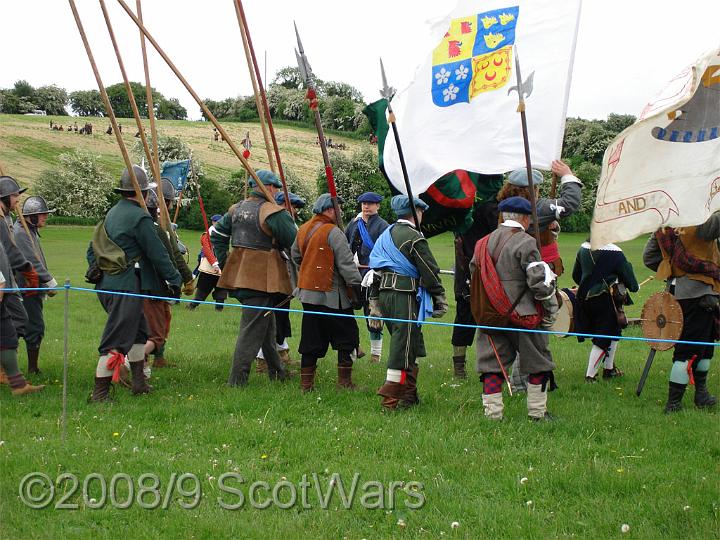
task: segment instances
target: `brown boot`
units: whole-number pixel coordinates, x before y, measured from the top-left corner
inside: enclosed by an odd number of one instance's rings
[[[154,357],[154,359],[152,365],[153,368],[168,368],[175,367],[175,364],[166,360],[164,357]]]
[[[419,370],[419,366],[415,365],[411,371],[406,372],[406,381],[403,386],[403,390],[399,407],[405,408],[421,404],[417,392],[417,378]]]
[[[454,377],[458,379],[467,379],[466,366],[466,361],[465,356],[453,356]]]
[[[259,373],[265,373],[268,371],[268,367],[266,362],[265,360],[260,358],[256,358],[256,372]]]
[[[357,386],[353,383],[352,378],[352,365],[338,365],[338,380],[336,385],[336,389],[341,389],[358,390]]]
[[[142,361],[137,361],[135,362],[130,362],[130,367],[132,378],[132,393],[136,395],[150,393],[154,388],[148,384],[143,371],[144,366]]]
[[[95,386],[89,402],[109,402],[113,401],[109,394],[110,389],[112,385],[112,376],[105,377],[95,377]]]
[[[363,358],[366,354],[366,352],[362,349],[360,345],[359,344],[356,350],[356,358],[358,359]]]
[[[316,370],[316,366],[302,367],[300,371],[301,377],[301,390],[304,392],[310,392],[314,390],[314,382]]]
[[[8,378],[3,368],[1,366],[0,368],[0,384],[5,384],[5,385],[9,384]]]
[[[381,356],[376,354],[372,354],[371,356],[370,363],[379,363],[381,359]]]
[[[39,352],[40,352],[39,348],[37,349],[27,349],[28,363],[28,374],[39,374],[41,373],[38,366]]]
[[[389,410],[394,410],[398,408],[403,391],[403,386],[399,383],[388,381],[386,380],[383,386],[377,390],[377,394],[383,397],[381,402],[381,406]]]
[[[11,390],[12,395],[22,395],[41,391],[46,385],[41,385],[35,386],[28,383],[25,379],[21,372],[17,374],[13,376],[9,376],[8,379]]]
[[[278,350],[278,355],[282,363],[287,367],[295,367],[300,365],[300,362],[296,361],[293,361],[289,354],[289,350],[285,349],[281,350]]]

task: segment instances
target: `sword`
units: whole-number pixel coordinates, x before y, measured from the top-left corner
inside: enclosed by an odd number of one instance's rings
[[[512,388],[508,376],[504,367],[501,361],[493,340],[489,334],[485,334],[489,341],[493,350],[496,359],[508,388],[509,394],[511,396],[513,395]]]

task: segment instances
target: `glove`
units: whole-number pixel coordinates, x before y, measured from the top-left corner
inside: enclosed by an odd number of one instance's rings
[[[447,313],[448,307],[447,301],[444,295],[442,295],[437,297],[433,298],[433,309],[432,318],[441,318]]]
[[[25,281],[24,288],[39,288],[39,277],[37,273],[34,268],[30,267],[30,270],[28,270],[21,272]],[[38,294],[38,291],[25,291],[23,294],[28,297],[34,296]]]
[[[556,293],[550,297],[541,301],[541,305],[543,312],[543,317],[539,327],[542,329],[547,329],[551,328],[557,317],[557,313],[559,308],[559,304]]]
[[[379,304],[379,300],[375,298],[371,298],[369,301],[369,317],[383,317]],[[381,331],[384,325],[384,321],[377,319],[368,319],[368,325],[370,329],[377,332]]]
[[[174,298],[180,298],[181,294],[181,290],[180,286],[173,284],[168,284],[168,285],[170,292],[170,296]]]
[[[182,293],[187,296],[191,296],[194,294],[195,290],[194,281],[192,280],[188,282],[183,284]]]
[[[351,304],[353,310],[358,310],[364,308],[365,295],[362,289],[361,285],[353,285],[348,289],[349,297]]]
[[[53,289],[57,287],[57,282],[54,278],[50,281],[42,284],[44,288]],[[45,293],[50,297],[54,297],[57,293],[57,291],[53,290],[49,290]]]

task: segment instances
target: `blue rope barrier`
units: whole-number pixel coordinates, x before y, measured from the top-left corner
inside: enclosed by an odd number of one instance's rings
[[[720,343],[695,341],[660,339],[630,336],[617,336],[601,334],[593,334],[536,329],[530,329],[510,327],[500,327],[454,323],[450,323],[428,320],[420,322],[413,320],[338,313],[332,313],[266,306],[253,306],[241,304],[228,304],[208,301],[142,294],[118,291],[113,291],[83,287],[77,287],[67,284],[61,287],[49,288],[5,288],[4,292],[63,290],[67,289],[75,291],[124,296],[167,301],[175,303],[194,303],[200,305],[208,305],[269,311],[275,311],[336,317],[342,317],[366,320],[372,319],[390,322],[429,325],[444,327],[456,327],[495,331],[520,332],[574,337],[607,339],[621,341],[635,341],[680,344],[719,347]]]

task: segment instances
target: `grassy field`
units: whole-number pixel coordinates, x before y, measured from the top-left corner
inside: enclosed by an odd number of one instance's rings
[[[124,167],[115,136],[106,135],[105,130],[110,123],[104,118],[50,117],[0,114],[0,162],[8,175],[14,176],[25,186],[33,185],[43,171],[50,169],[58,163],[57,158],[60,153],[77,148],[82,148],[100,155],[103,163],[114,174],[118,176]],[[160,135],[178,136],[193,149],[194,156],[201,160],[208,176],[221,182],[228,178],[232,172],[240,169],[241,165],[227,144],[212,141],[212,126],[209,122],[193,121],[161,121],[157,123]],[[321,158],[319,148],[314,143],[317,136],[315,130],[284,126],[276,126],[276,133],[279,146],[282,150],[283,165],[309,181],[314,181]],[[222,124],[238,146],[248,130],[253,146],[250,163],[257,168],[268,168],[268,162],[260,125],[256,123],[231,123]],[[86,121],[93,124],[95,133],[91,136],[82,136],[74,132],[49,130],[50,119],[66,127],[76,122],[81,128]],[[118,119],[124,127],[123,138],[130,149],[138,139],[133,138],[137,130],[133,119]],[[333,134],[332,139],[346,144],[348,153],[367,143]]]
[[[328,357],[319,364],[316,393],[302,395],[297,378],[283,385],[254,374],[246,390],[225,387],[241,311],[233,306],[218,314],[208,306],[191,313],[178,306],[173,309],[173,332],[166,355],[179,367],[154,372],[155,394],[137,397],[117,388],[115,405],[87,405],[86,400],[93,384],[97,345],[105,317],[93,294],[74,292],[70,294],[69,333],[68,440],[61,441],[62,350],[63,298],[59,295],[46,303],[48,328],[41,359],[42,375],[33,379],[50,385],[42,394],[14,399],[6,387],[0,389],[0,538],[148,538],[161,536],[179,538],[245,537],[250,538],[543,538],[547,537],[628,538],[718,538],[720,514],[720,423],[716,412],[687,411],[671,416],[662,415],[671,353],[660,353],[641,399],[633,394],[648,349],[640,343],[622,343],[617,359],[627,376],[588,387],[583,380],[589,344],[551,337],[559,390],[549,396],[549,407],[559,420],[538,425],[527,420],[524,396],[505,397],[507,419],[499,424],[483,420],[480,385],[476,375],[461,383],[452,379],[450,328],[432,326],[424,330],[429,356],[423,360],[418,384],[423,404],[410,412],[383,414],[374,391],[384,380],[384,366],[358,361],[354,379],[367,390],[353,393],[335,391],[335,357]],[[55,276],[81,286],[89,227],[55,227],[42,235],[47,258]],[[21,479],[35,470],[54,480],[66,472],[80,479],[75,490],[70,480],[61,480],[49,507],[37,511],[24,505],[17,492]],[[115,474],[127,473],[135,485],[131,508],[119,509],[103,498],[99,480],[89,474],[100,474],[108,485]],[[297,486],[297,502],[291,509],[251,507],[250,485],[259,480],[277,486],[280,502],[291,502],[290,482]],[[351,508],[346,508],[337,490],[324,509],[316,489],[326,490],[334,472],[340,475],[348,491],[355,473],[359,474],[358,492]],[[442,268],[451,267],[452,245],[447,235],[431,239]],[[641,240],[624,245],[641,281],[650,274],[640,264]],[[195,486],[192,478],[170,490],[172,475],[195,474],[201,494],[198,504],[189,510]],[[562,252],[569,267],[582,235],[563,235]],[[367,480],[385,484],[382,502],[377,493],[360,504]],[[662,286],[652,281],[642,289],[630,314],[637,315],[644,299]],[[419,482],[409,494],[396,490],[393,504],[388,497],[391,482]],[[128,498],[128,482],[117,476],[115,504]],[[153,487],[145,473],[158,475],[159,493],[141,493],[138,484]],[[242,508],[230,511],[221,506],[240,502],[227,486],[239,489],[245,498]],[[720,381],[717,366],[711,373],[710,386],[717,394]],[[299,339],[299,315],[294,314],[293,354]],[[304,508],[300,492],[304,474],[310,483]],[[142,509],[139,502],[154,508],[167,492],[167,509]],[[197,236],[186,232],[184,240],[195,249]],[[262,502],[272,494],[262,487],[255,498]],[[76,509],[55,508],[63,498]],[[232,479],[219,482],[224,472],[243,476]],[[83,499],[83,480],[88,480],[88,496]],[[422,497],[423,507],[410,509]],[[367,350],[367,333],[360,333]]]

